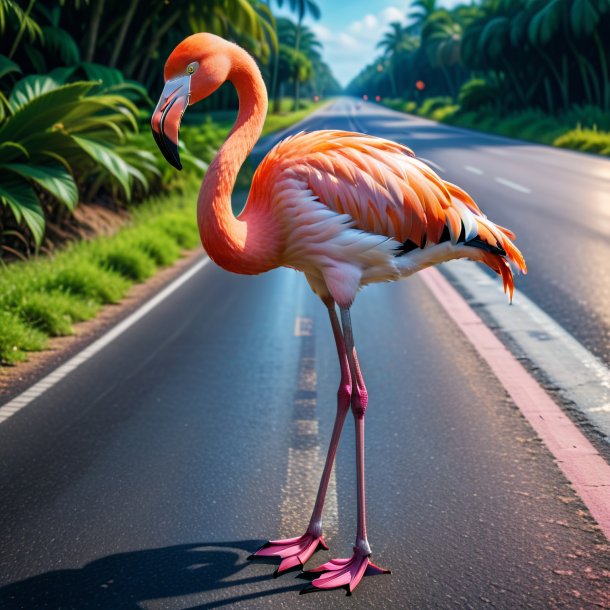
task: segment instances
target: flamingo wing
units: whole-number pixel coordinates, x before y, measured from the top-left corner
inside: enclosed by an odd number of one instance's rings
[[[258,200],[275,201],[274,188],[285,196],[288,188],[300,190],[302,196],[323,204],[329,211],[350,217],[353,228],[397,242],[396,257],[443,242],[475,247],[480,251],[472,256],[487,264],[502,276],[505,286],[512,291],[512,275],[506,259],[515,263],[522,271],[526,271],[524,259],[511,240],[515,238],[512,232],[490,221],[466,192],[457,186],[440,178],[428,165],[418,159],[409,148],[398,143],[368,135],[342,131],[324,130],[297,134],[282,141],[265,157],[256,173],[265,180],[254,179],[253,183],[269,191],[265,196],[260,191]]]

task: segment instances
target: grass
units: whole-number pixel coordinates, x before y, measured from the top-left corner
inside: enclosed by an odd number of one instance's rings
[[[27,352],[44,348],[48,337],[72,334],[74,323],[94,317],[102,306],[120,301],[130,286],[148,278],[160,268],[176,261],[185,247],[193,247],[198,241],[198,232],[195,220],[196,185],[191,181],[191,187],[184,193],[153,200],[140,206],[131,223],[113,236],[73,244],[50,259],[39,259],[11,264],[0,271],[0,363],[13,364],[24,359]]]
[[[538,109],[528,109],[500,117],[492,109],[465,112],[459,105],[453,103],[450,98],[427,98],[418,107],[413,101],[407,102],[400,100],[388,100],[386,104],[394,109],[454,125],[559,147],[610,156],[610,115],[604,113],[597,107],[578,106],[556,116],[551,116]]]
[[[182,191],[150,199],[132,209],[130,222],[113,236],[73,243],[50,258],[41,257],[22,262],[15,262],[0,269],[0,365],[10,365],[27,359],[28,352],[44,349],[49,337],[73,334],[75,323],[93,318],[104,305],[118,303],[132,285],[147,279],[158,270],[175,262],[185,250],[193,249],[200,243],[195,208],[200,178],[187,174]],[[225,117],[221,122],[205,122],[203,126],[186,128],[185,135],[190,151],[208,159],[225,139],[233,119]],[[265,134],[288,126],[302,119],[317,106],[312,104],[308,108],[283,115],[269,115],[265,124]]]

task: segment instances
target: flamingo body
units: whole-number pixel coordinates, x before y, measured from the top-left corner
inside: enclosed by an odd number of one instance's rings
[[[257,168],[245,208],[237,218],[232,214],[231,195],[238,171],[260,135],[267,110],[267,94],[260,72],[253,59],[240,47],[211,34],[194,34],[178,45],[165,65],[165,87],[151,121],[154,137],[168,162],[180,169],[177,138],[181,118],[185,108],[210,95],[228,79],[235,85],[241,103],[235,125],[207,171],[199,193],[197,217],[203,246],[212,260],[231,273],[257,274],[282,266],[302,271],[327,308],[339,359],[341,376],[337,398],[337,414],[316,501],[308,527],[302,536],[268,542],[253,555],[280,558],[277,573],[303,566],[318,548],[327,548],[322,536],[322,518],[324,501],[344,421],[350,408],[356,425],[357,531],[353,557],[332,560],[312,571],[312,589],[343,587],[353,590],[365,574],[387,572],[371,562],[366,523],[364,469],[364,418],[369,400],[354,345],[350,308],[360,288],[369,283],[398,280],[432,265],[463,257],[484,263],[499,274],[512,299],[513,285],[511,263],[525,273],[526,265],[510,231],[489,221],[466,192],[441,178],[406,146],[364,134],[328,130],[297,134],[282,141],[272,149]]]
[[[457,258],[469,258],[483,262],[502,275],[506,289],[512,294],[513,282],[507,258],[525,272],[524,258],[511,241],[512,233],[487,219],[469,195],[458,187],[443,180],[408,148],[394,142],[368,135],[341,131],[322,130],[289,137],[274,147],[263,160],[254,176],[251,192],[240,219],[265,218],[265,225],[280,231],[282,247],[276,264],[304,271],[313,290],[322,298],[332,297],[343,308],[351,305],[359,288],[369,283],[396,280],[410,275],[428,266]]]

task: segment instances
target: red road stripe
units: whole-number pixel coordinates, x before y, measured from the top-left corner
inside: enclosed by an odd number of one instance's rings
[[[457,324],[487,363],[531,425],[553,455],[558,466],[585,504],[605,535],[610,541],[610,467],[578,428],[483,322],[438,270],[430,267],[419,275],[449,315]]]

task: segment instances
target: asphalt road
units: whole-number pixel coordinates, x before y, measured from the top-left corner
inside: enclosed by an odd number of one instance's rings
[[[273,566],[245,559],[265,538],[302,534],[313,501],[312,492],[332,427],[339,370],[326,314],[298,273],[282,269],[259,277],[234,277],[209,264],[150,313],[39,398],[0,425],[0,609],[9,608],[285,608],[609,608],[609,549],[550,457],[495,378],[419,278],[365,289],[353,310],[354,333],[370,395],[366,434],[369,534],[374,560],[393,574],[364,579],[351,598],[338,591],[298,596],[305,583],[293,573],[272,579]],[[517,229],[532,268],[531,285],[544,276],[544,244],[555,244],[555,260],[585,255],[566,252],[578,234],[604,232],[601,221],[586,227],[579,212],[568,221],[525,178],[544,175],[562,154],[539,149],[552,158],[537,171],[531,156],[524,174],[513,173],[511,157],[491,154],[490,147],[511,154],[511,147],[477,143],[475,134],[456,133],[454,167],[441,143],[451,137],[446,128],[403,118],[417,153],[442,165],[448,178],[467,177],[458,164],[467,164],[532,189],[529,201],[494,181],[462,180],[492,218]],[[355,531],[355,481],[353,428],[347,421],[328,504],[327,540],[336,557],[350,554]],[[357,128],[398,139],[400,116],[370,105],[352,111],[354,102],[343,100],[309,120],[307,128]],[[534,251],[530,223],[549,217],[563,224],[563,242],[542,226],[536,232],[545,239]],[[555,272],[574,288],[580,280],[564,270]],[[330,554],[320,551],[309,565],[325,562]],[[517,210],[530,216],[520,227]],[[557,173],[557,191],[567,176]]]
[[[610,360],[610,160],[598,156],[572,152],[435,123],[421,118],[407,116],[379,105],[346,98],[338,101],[324,114],[312,117],[305,125],[308,130],[334,127],[364,132],[394,140],[411,147],[418,156],[433,162],[440,176],[465,188],[490,219],[517,232],[517,245],[525,255],[529,270],[526,278],[518,278],[515,285],[607,365]]]

